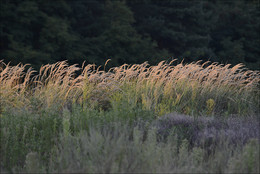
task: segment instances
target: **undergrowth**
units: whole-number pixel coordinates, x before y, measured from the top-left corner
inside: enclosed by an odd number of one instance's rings
[[[240,144],[240,138],[248,135],[251,127],[243,125],[237,125],[228,129],[224,128],[227,122],[221,123],[222,127],[216,124],[217,131],[216,135],[224,134],[220,137],[211,137],[212,132],[208,132],[211,128],[209,124],[213,123],[204,118],[201,122],[189,122],[193,117],[189,119],[184,116],[173,117],[172,121],[166,120],[173,127],[166,127],[162,120],[155,119],[148,122],[144,116],[145,115],[152,117],[153,113],[141,110],[134,115],[138,117],[133,120],[127,119],[122,120],[121,115],[131,116],[131,113],[113,111],[105,112],[99,112],[95,110],[79,110],[75,108],[71,112],[66,109],[61,113],[51,110],[47,110],[37,114],[24,110],[12,112],[5,112],[1,118],[1,172],[28,173],[138,173],[220,173],[259,173],[259,138],[252,135],[244,142]],[[188,127],[185,123],[192,124],[200,123],[200,131],[197,135],[197,139],[192,138],[193,134],[187,129],[194,129],[194,127]],[[239,131],[237,131],[239,136],[232,134],[231,130],[237,130],[237,126],[244,127]],[[252,122],[259,125],[253,118]],[[208,123],[203,125],[203,120]],[[236,141],[232,141],[235,136]],[[167,136],[164,135],[167,130]]]

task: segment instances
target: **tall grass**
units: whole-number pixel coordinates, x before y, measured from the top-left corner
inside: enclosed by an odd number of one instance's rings
[[[191,173],[198,172],[217,173],[232,172],[259,173],[259,111],[259,89],[260,75],[259,71],[252,71],[245,69],[242,63],[234,66],[207,62],[203,64],[199,61],[188,64],[176,64],[175,60],[168,63],[164,61],[155,66],[151,66],[146,62],[142,64],[124,65],[105,70],[106,62],[104,67],[91,64],[79,66],[75,65],[70,65],[65,61],[44,65],[37,72],[28,65],[11,66],[0,60],[0,162],[0,172],[62,173],[67,172],[115,173],[117,172],[182,173],[186,172]]]
[[[38,101],[38,107],[48,108],[54,105],[61,108],[68,107],[74,103],[80,104],[83,108],[88,107],[107,110],[113,107],[120,107],[118,103],[126,102],[133,107],[140,106],[144,109],[154,111],[159,115],[175,111],[182,113],[196,115],[220,115],[237,114],[241,115],[257,113],[258,109],[259,87],[260,75],[259,71],[246,70],[241,63],[230,68],[231,64],[225,65],[206,62],[201,65],[200,61],[187,64],[182,63],[174,65],[174,60],[168,63],[164,61],[155,66],[151,66],[147,63],[130,65],[125,64],[119,67],[114,67],[107,71],[102,70],[101,66],[97,67],[91,64],[80,67],[76,65],[69,66],[66,61],[45,65],[41,67],[38,73],[25,65],[20,64],[16,66],[11,66],[0,60],[0,88],[1,106],[2,110],[7,106],[18,107],[29,106]]]

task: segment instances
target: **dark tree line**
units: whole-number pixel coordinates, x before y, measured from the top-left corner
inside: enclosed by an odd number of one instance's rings
[[[258,69],[260,65],[259,36],[260,27],[259,1],[249,0],[219,1],[215,0],[209,1],[152,0],[54,0],[0,0],[1,4],[0,9],[1,31],[0,59],[16,64],[20,62],[33,64],[37,69],[40,65],[66,59],[71,63],[81,63],[85,60],[89,63],[103,64],[108,58],[112,59],[110,65],[119,65],[125,63],[140,63],[147,61],[152,64],[157,63],[162,60],[174,58],[184,59],[188,62],[202,59],[234,64],[242,62],[252,69]]]

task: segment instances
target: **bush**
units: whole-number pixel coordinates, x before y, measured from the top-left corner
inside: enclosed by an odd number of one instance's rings
[[[239,144],[243,144],[247,143],[250,139],[255,138],[260,138],[259,131],[259,121],[256,116],[246,117],[247,118],[239,117],[218,118],[216,117],[204,117],[202,116],[198,117],[194,117],[175,113],[171,113],[159,118],[159,119],[154,122],[158,130],[158,133],[160,137],[164,138],[170,135],[172,132],[177,135],[181,139],[185,139],[189,140],[190,144],[195,145],[206,145],[208,146],[217,142],[226,141],[234,145]]]

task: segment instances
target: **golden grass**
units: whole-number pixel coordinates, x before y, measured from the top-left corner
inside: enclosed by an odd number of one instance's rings
[[[155,66],[151,66],[147,63],[130,65],[125,64],[121,66],[112,68],[107,71],[99,69],[102,68],[91,64],[80,67],[77,65],[70,65],[65,61],[45,65],[40,68],[38,74],[26,65],[19,64],[15,66],[11,66],[0,60],[0,104],[3,106],[7,105],[15,107],[30,104],[30,97],[38,98],[43,104],[48,107],[58,103],[62,106],[66,105],[67,101],[79,102],[80,104],[98,102],[102,100],[110,100],[111,96],[116,93],[121,93],[126,94],[130,89],[132,94],[125,95],[129,100],[133,99],[135,104],[140,101],[145,109],[154,109],[162,107],[162,101],[166,100],[171,102],[164,104],[166,105],[177,106],[183,100],[190,100],[195,107],[198,98],[202,95],[206,95],[212,93],[211,98],[215,94],[221,96],[230,93],[230,100],[236,101],[239,94],[243,95],[254,92],[258,92],[260,79],[260,75],[259,71],[246,70],[242,64],[238,64],[230,68],[230,64],[225,65],[207,62],[202,64],[200,61],[187,64],[181,63],[173,66],[174,60],[169,63],[163,61]],[[236,97],[231,97],[234,93]],[[206,96],[205,103],[208,98]]]

